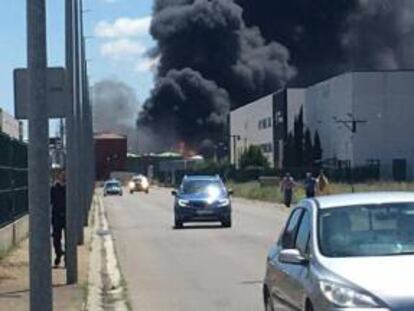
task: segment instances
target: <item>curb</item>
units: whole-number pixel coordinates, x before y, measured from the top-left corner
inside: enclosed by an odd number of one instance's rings
[[[125,289],[123,286],[121,274],[117,260],[113,238],[109,229],[109,225],[101,195],[95,195],[91,215],[91,244],[88,283],[88,293],[85,306],[84,311],[104,311],[108,310],[115,311],[128,311],[127,303],[125,299]]]

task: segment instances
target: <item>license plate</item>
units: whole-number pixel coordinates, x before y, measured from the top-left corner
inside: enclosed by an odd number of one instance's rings
[[[197,215],[203,216],[204,215],[211,215],[212,213],[212,211],[206,210],[198,210],[197,213]]]

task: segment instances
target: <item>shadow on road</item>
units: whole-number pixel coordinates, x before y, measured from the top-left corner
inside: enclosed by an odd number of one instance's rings
[[[207,224],[209,225],[184,225],[184,226],[180,228],[172,227],[174,230],[180,230],[197,229],[228,229],[230,228],[226,228],[219,224],[215,225]]]

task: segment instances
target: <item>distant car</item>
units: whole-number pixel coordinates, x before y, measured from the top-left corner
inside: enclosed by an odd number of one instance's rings
[[[175,228],[181,228],[185,222],[200,222],[217,221],[221,222],[224,227],[231,227],[232,223],[231,212],[232,210],[230,197],[231,191],[228,191],[219,176],[185,176],[178,190],[174,190],[172,193],[175,197],[174,210]]]
[[[110,180],[105,182],[103,192],[104,196],[111,195],[117,195],[121,196],[123,195],[122,184],[117,180]]]
[[[135,192],[144,192],[148,194],[149,192],[149,187],[150,185],[148,180],[147,177],[146,177],[142,175],[132,177],[129,183],[129,190],[130,194],[133,194]]]
[[[263,290],[266,311],[288,310],[321,311],[369,310],[376,311],[405,311],[414,310],[414,193],[394,193],[376,193],[337,195],[304,200],[292,212],[278,242],[271,247],[267,260],[267,268]]]

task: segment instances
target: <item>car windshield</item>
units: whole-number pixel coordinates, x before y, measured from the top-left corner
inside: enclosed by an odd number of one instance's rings
[[[146,181],[146,177],[142,176],[138,177],[134,177],[133,180],[133,181],[139,183],[144,182]]]
[[[331,257],[384,256],[410,254],[414,254],[414,203],[395,203],[393,204],[387,204],[345,207],[339,207],[320,210],[318,219],[319,227],[318,229],[320,249],[323,255]]]
[[[181,189],[181,193],[184,194],[207,193],[214,193],[219,194],[223,193],[224,190],[221,183],[219,181],[205,180],[192,180],[188,181],[185,181],[182,186]]]
[[[106,185],[107,188],[111,188],[120,187],[120,183],[118,182],[107,182]]]

